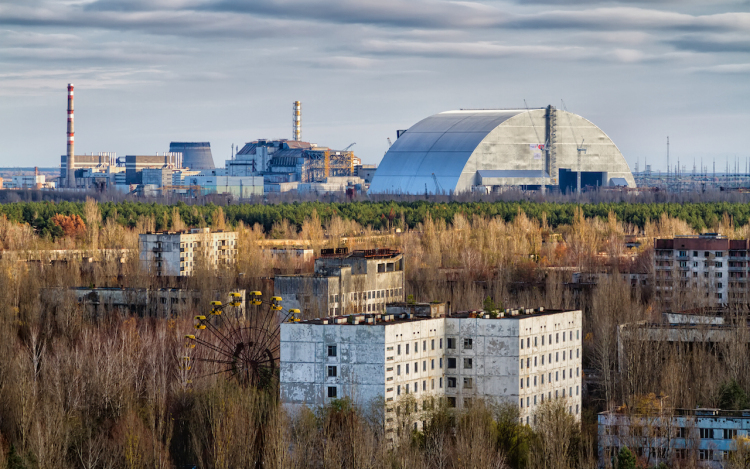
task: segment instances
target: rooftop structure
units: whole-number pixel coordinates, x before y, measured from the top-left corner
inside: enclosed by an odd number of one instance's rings
[[[237,253],[237,233],[220,231],[212,232],[207,228],[195,228],[188,231],[147,233],[139,235],[139,257],[141,262],[147,270],[157,276],[190,276],[202,261],[207,268],[216,268],[221,265],[226,265],[234,263]]]
[[[603,131],[583,117],[549,106],[543,109],[505,110],[462,110],[442,112],[424,119],[399,135],[384,157],[372,181],[370,193],[434,194],[500,190],[504,186],[521,186],[529,188],[558,188],[564,192],[571,192],[587,186],[620,186],[635,187],[635,182],[626,161],[617,147]]]
[[[386,303],[400,302],[405,300],[404,292],[403,257],[400,252],[388,249],[362,250],[350,252],[347,248],[323,249],[320,257],[315,260],[314,273],[310,275],[276,276],[274,280],[275,295],[283,297],[285,306],[302,310],[308,315],[323,316],[331,316],[348,313],[384,312]]]
[[[406,402],[415,404],[422,410],[436,399],[445,399],[449,405],[462,409],[478,398],[496,402],[512,402],[519,406],[521,422],[533,425],[535,408],[547,399],[566,399],[566,409],[578,418],[581,410],[581,311],[508,310],[500,313],[470,312],[450,314],[445,304],[389,305],[383,313],[340,316],[307,321],[284,323],[281,327],[281,400],[288,407],[322,405],[335,398],[349,397],[361,404],[385,400],[386,430],[392,440],[394,431],[420,429],[422,420],[416,411],[407,428],[399,428],[396,410]]]

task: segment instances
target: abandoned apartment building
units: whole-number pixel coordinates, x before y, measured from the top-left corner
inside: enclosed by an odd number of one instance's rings
[[[466,312],[449,314],[445,304],[401,304],[387,305],[383,313],[339,316],[281,324],[280,375],[281,401],[292,410],[300,407],[323,405],[334,399],[348,397],[360,404],[381,400],[386,403],[386,429],[391,433],[396,426],[395,420],[400,401],[406,397],[420,410],[428,408],[438,399],[444,398],[449,405],[459,408],[470,407],[472,400],[480,398],[496,402],[507,401],[519,406],[520,422],[534,425],[534,409],[546,400],[565,399],[568,411],[578,419],[581,411],[581,311],[509,310],[500,313]],[[415,429],[422,429],[423,423],[417,418],[413,424]]]
[[[275,295],[282,297],[286,308],[296,308],[302,310],[306,317],[332,316],[344,314],[384,312],[387,303],[404,302],[404,287],[403,256],[399,251],[388,249],[358,250],[350,252],[346,247],[336,249],[322,249],[321,256],[314,260],[314,273],[306,275],[277,275],[274,280],[274,289]]]
[[[188,231],[172,232],[168,231],[149,233],[139,235],[139,259],[145,270],[157,276],[191,276],[202,261],[207,268],[216,268],[222,265],[229,265],[235,262],[237,254],[237,232],[212,231],[208,228],[193,228]]]

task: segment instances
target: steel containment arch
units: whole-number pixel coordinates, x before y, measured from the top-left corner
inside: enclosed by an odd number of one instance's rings
[[[469,192],[478,188],[489,190],[503,186],[514,186],[559,188],[565,192],[575,191],[579,172],[582,186],[619,186],[636,187],[630,168],[618,148],[602,130],[583,117],[550,106],[541,109],[507,110],[463,110],[442,112],[422,120],[401,134],[387,152],[376,172],[369,193],[383,193],[424,194]]]

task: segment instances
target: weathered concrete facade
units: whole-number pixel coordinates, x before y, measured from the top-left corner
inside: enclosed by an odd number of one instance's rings
[[[342,314],[377,312],[384,312],[386,303],[404,302],[403,285],[403,257],[399,252],[387,249],[356,251],[350,253],[345,249],[337,253],[324,250],[323,255],[315,260],[315,269],[313,275],[275,276],[274,289],[276,295],[283,297],[285,306],[302,310],[306,317],[331,316]]]
[[[139,235],[139,257],[143,266],[156,276],[190,276],[201,260],[205,262],[207,266],[215,268],[222,264],[230,264],[235,261],[237,254],[237,233],[220,231],[212,232],[207,228],[196,228],[186,232],[174,232],[148,233]]]
[[[750,431],[750,412],[746,410],[742,411],[723,411],[716,409],[671,409],[659,406],[652,412],[631,415],[615,412],[603,412],[598,415],[598,445],[600,467],[608,467],[612,459],[622,446],[626,446],[640,458],[643,458],[649,467],[653,467],[662,462],[667,463],[671,467],[686,467],[692,463],[699,467],[720,469],[724,467],[732,452],[736,452],[738,441],[745,445]]]
[[[534,407],[549,399],[565,399],[570,413],[579,418],[581,401],[581,311],[508,312],[495,319],[483,313],[459,313],[444,318],[437,307],[428,314],[415,315],[407,306],[389,307],[386,314],[341,316],[281,325],[281,399],[289,407],[322,405],[335,398],[349,397],[362,405],[376,400],[386,403],[386,428],[394,427],[393,406],[408,395],[409,402],[423,403],[445,397],[450,405],[460,408],[471,405],[472,399],[513,402],[519,406],[522,423],[533,424]],[[417,419],[414,424],[417,429],[422,423]]]

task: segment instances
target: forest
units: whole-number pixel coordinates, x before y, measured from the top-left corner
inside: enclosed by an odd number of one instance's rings
[[[750,204],[736,202],[638,203],[623,202],[593,203],[512,201],[508,202],[444,202],[416,201],[412,202],[366,202],[334,203],[312,202],[272,204],[230,204],[222,207],[226,222],[233,227],[241,222],[248,226],[261,225],[266,232],[271,232],[273,225],[286,221],[300,229],[305,220],[315,211],[323,222],[327,223],[334,215],[375,230],[398,228],[402,230],[413,229],[428,217],[451,224],[456,215],[460,214],[469,220],[475,217],[499,219],[509,223],[521,212],[531,219],[541,222],[543,217],[551,228],[572,224],[576,210],[581,210],[585,218],[606,218],[611,212],[623,223],[642,229],[649,223],[660,219],[663,214],[684,221],[695,231],[710,230],[718,225],[724,215],[728,215],[736,227],[745,226],[750,218]],[[120,202],[105,202],[100,204],[101,219],[105,222],[111,219],[121,226],[134,229],[141,217],[153,218],[155,230],[171,229],[175,207],[186,226],[210,226],[217,205],[187,205],[182,202],[171,205],[124,201]],[[62,232],[52,219],[56,215],[84,217],[85,202],[46,202],[14,202],[0,205],[0,214],[13,222],[29,224],[39,235],[55,238],[61,236]]]
[[[673,205],[488,203],[481,204],[379,203],[198,206],[86,202],[78,203],[19,203],[0,206],[0,396],[0,466],[11,468],[269,467],[370,468],[597,468],[597,412],[622,407],[635,409],[654,396],[668,396],[670,407],[745,408],[750,382],[747,328],[737,327],[737,339],[722,349],[636,346],[627,350],[624,369],[618,366],[617,333],[619,325],[656,319],[660,312],[646,287],[633,286],[617,272],[651,272],[653,238],[716,231],[733,238],[748,238],[750,209],[738,204],[699,204]],[[534,428],[519,424],[515,405],[479,402],[461,413],[443,404],[397,415],[405,429],[415,420],[429,422],[424,431],[402,432],[397,445],[389,446],[383,437],[383,403],[360,407],[345,399],[291,415],[279,405],[277,390],[248,388],[234,379],[218,376],[187,380],[179,364],[185,337],[193,328],[192,316],[207,312],[213,292],[240,288],[268,292],[268,279],[280,272],[311,272],[312,264],[270,257],[263,245],[274,240],[289,240],[315,249],[349,246],[359,248],[392,247],[405,253],[406,293],[417,301],[450,301],[454,310],[515,307],[580,308],[584,313],[584,372],[593,383],[584,394],[584,412],[579,426],[560,401],[550,401],[540,408]],[[137,260],[138,234],[159,229],[180,230],[200,226],[238,231],[238,262],[216,270],[205,268],[180,286],[202,292],[202,302],[181,316],[165,318],[130,315],[91,315],[69,288],[82,286],[162,288],[162,280],[149,276]],[[585,293],[567,288],[570,271],[613,273]],[[655,466],[648,458],[624,452],[608,463],[620,468]],[[44,262],[44,252],[70,249],[86,253],[63,262]],[[103,255],[111,249],[124,250],[123,258]],[[640,239],[640,246],[626,247],[628,237]],[[731,467],[747,467],[744,461],[730,460]],[[694,468],[695,460],[679,463]]]

